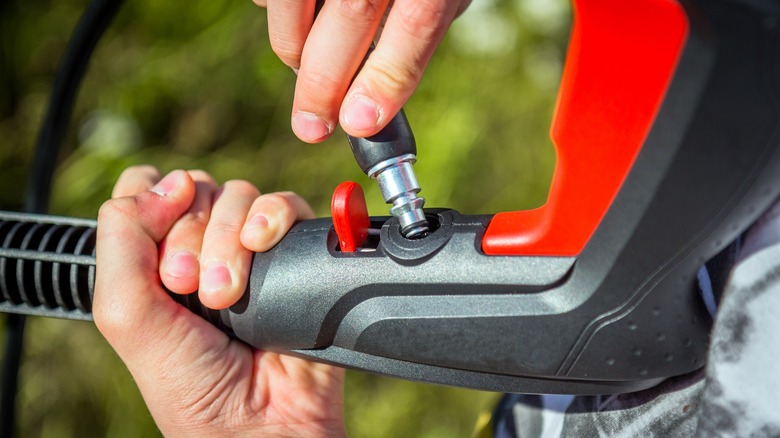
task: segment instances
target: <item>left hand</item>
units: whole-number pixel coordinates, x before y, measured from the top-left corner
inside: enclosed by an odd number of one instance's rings
[[[312,217],[312,211],[302,199],[291,192],[262,195],[246,181],[230,181],[219,187],[205,171],[173,171],[162,179],[156,169],[147,166],[126,169],[114,189],[114,198],[101,207],[98,221],[96,281],[93,310],[96,325],[130,370],[158,427],[165,436],[345,436],[342,408],[343,369],[255,349],[231,338],[174,301],[161,285],[176,293],[190,293],[198,289],[201,302],[214,309],[229,307],[241,297],[247,284],[252,251],[265,251],[277,243],[296,219]]]

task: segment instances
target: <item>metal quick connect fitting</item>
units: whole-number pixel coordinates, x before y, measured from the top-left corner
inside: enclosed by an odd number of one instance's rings
[[[413,169],[413,165],[416,161],[416,156],[412,154],[406,154],[401,156],[382,161],[369,169],[366,173],[371,178],[377,180],[386,203],[391,204],[390,214],[400,220],[401,232],[407,238],[423,237],[429,230],[429,224],[423,211],[425,199],[417,196],[421,189]]]

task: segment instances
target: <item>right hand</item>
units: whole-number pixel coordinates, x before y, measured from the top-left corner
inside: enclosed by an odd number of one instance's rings
[[[312,143],[320,142],[330,136],[338,121],[348,134],[357,137],[367,137],[378,133],[397,113],[415,90],[430,59],[453,20],[468,7],[472,0],[326,0],[315,22],[315,0],[253,0],[257,5],[268,8],[269,34],[272,48],[284,63],[298,71],[292,118],[292,129],[301,140]],[[355,76],[386,14],[387,18],[375,49],[359,73]]]

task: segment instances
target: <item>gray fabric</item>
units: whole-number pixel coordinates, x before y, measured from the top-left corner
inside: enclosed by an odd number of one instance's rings
[[[543,425],[541,397],[535,396],[536,400],[525,399],[523,403],[515,403],[512,409],[512,416],[515,420],[515,426],[516,436],[520,438],[530,438],[542,436]],[[517,419],[522,419],[522,421],[517,421]]]
[[[597,396],[577,397],[567,411],[561,436],[570,437],[634,437],[638,436],[653,437],[692,436],[697,426],[697,417],[691,413],[696,412],[704,384],[704,374],[702,370],[694,373],[668,380],[653,388],[640,392],[611,396]]]
[[[707,369],[670,379],[655,387],[644,391],[624,395],[576,397],[565,410],[563,428],[544,427],[544,405],[529,396],[514,396],[513,415],[496,417],[514,421],[514,427],[494,428],[497,437],[511,437],[498,431],[516,431],[515,436],[614,437],[721,437],[780,437],[780,292],[780,201],[748,231],[739,252],[735,267],[724,272],[709,272],[717,277],[727,278],[725,290],[716,315]]]
[[[707,373],[707,382],[702,399],[698,437],[766,436],[780,437],[780,407],[777,400],[780,395],[780,377],[777,370],[780,365],[780,243],[762,250],[739,263],[732,276],[718,315],[718,322],[715,326]]]

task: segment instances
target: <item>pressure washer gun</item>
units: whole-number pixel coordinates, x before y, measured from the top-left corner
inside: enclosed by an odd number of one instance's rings
[[[670,0],[575,0],[574,21],[552,132],[558,155],[556,171],[547,203],[536,210],[469,216],[448,209],[424,209],[416,195],[419,188],[409,172],[413,151],[388,147],[411,133],[401,114],[384,133],[356,146],[358,160],[378,151],[381,156],[360,163],[363,170],[378,177],[387,201],[396,202],[392,217],[367,217],[355,188],[338,190],[334,217],[298,222],[273,250],[255,255],[248,289],[238,304],[219,312],[202,307],[194,294],[174,298],[223,330],[253,346],[356,369],[425,382],[509,392],[589,394],[635,391],[704,366],[712,318],[700,296],[696,275],[701,266],[741,234],[779,197],[780,187],[780,8],[775,3],[721,0],[674,1]],[[93,221],[9,213],[0,215],[0,282],[2,311],[86,319],[90,317],[95,266]],[[334,220],[348,224],[336,231]]]

